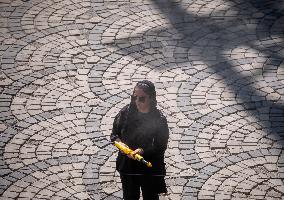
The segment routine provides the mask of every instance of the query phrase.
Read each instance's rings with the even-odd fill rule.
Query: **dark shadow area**
[[[253,76],[244,76],[238,71],[224,52],[229,51],[240,46],[246,46],[259,52],[265,56],[265,61],[262,69],[252,69],[253,74],[262,75],[268,70],[268,77],[263,77],[267,84],[281,95],[284,95],[283,85],[277,77],[277,70],[284,62],[283,52],[284,26],[284,3],[277,1],[253,0],[235,2],[234,10],[238,13],[238,17],[228,17],[216,12],[214,16],[205,17],[192,14],[185,9],[186,5],[180,6],[181,2],[174,2],[170,0],[152,0],[153,4],[170,22],[164,26],[172,28],[154,28],[141,34],[136,37],[119,39],[108,45],[117,45],[121,54],[131,56],[149,65],[154,68],[171,68],[174,64],[179,65],[185,65],[194,62],[202,61],[208,66],[211,71],[222,77],[224,82],[229,89],[235,92],[235,96],[242,107],[258,120],[263,129],[283,146],[284,144],[284,111],[283,98],[271,100],[260,94],[253,86]],[[259,58],[255,58],[247,58],[235,59],[241,64],[250,64]],[[253,17],[252,8],[257,10],[257,17]],[[253,29],[245,23],[252,20]],[[278,38],[283,42],[270,42]],[[237,81],[232,84],[232,78]]]
[[[270,148],[264,147],[262,152],[277,151],[282,152],[277,162],[279,178],[284,178],[284,158],[283,154],[284,140],[284,88],[283,84],[284,78],[281,80],[277,73],[280,68],[284,66],[284,1],[248,0],[231,1],[235,5],[229,10],[238,14],[229,16],[221,11],[215,11],[214,16],[199,16],[187,10],[190,5],[172,0],[152,0],[153,7],[160,11],[168,21],[161,29],[159,25],[129,38],[118,38],[107,45],[118,47],[118,51],[116,53],[129,56],[146,64],[156,70],[169,70],[175,67],[189,66],[187,70],[192,71],[191,66],[200,63],[208,67],[203,73],[193,75],[188,81],[189,85],[196,83],[196,78],[205,78],[215,74],[220,77],[226,88],[233,93],[235,99],[240,107],[255,119],[254,125],[266,134],[263,138],[274,141]],[[190,179],[188,184],[195,187],[189,187],[185,193],[192,192],[195,196],[207,177],[201,172],[200,177]],[[243,47],[259,54],[255,56],[239,57],[234,58],[233,50]],[[278,98],[271,98],[269,92],[263,93],[262,89],[267,86],[273,89],[272,93],[278,93]],[[263,66],[242,71],[238,70],[241,66],[259,64]],[[193,155],[195,150],[187,147],[192,160],[198,164],[198,155]],[[255,87],[260,80],[266,83],[260,87]],[[195,168],[200,169],[205,167],[204,162]],[[244,56],[247,52],[242,52]]]

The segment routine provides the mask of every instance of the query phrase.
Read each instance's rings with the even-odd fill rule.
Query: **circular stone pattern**
[[[117,150],[109,141],[114,117],[120,109],[129,103],[133,88],[139,80],[148,79],[156,85],[158,106],[167,118],[170,134],[165,160],[167,172],[166,179],[168,193],[159,195],[162,200],[215,199],[284,199],[284,193],[284,85],[284,1],[240,0],[234,1],[214,0],[100,0],[5,0],[0,3],[0,91],[1,111],[0,132],[0,199],[73,199],[122,200],[122,190],[120,178],[115,166]]]

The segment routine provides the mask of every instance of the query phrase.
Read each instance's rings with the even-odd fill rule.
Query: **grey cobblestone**
[[[283,199],[284,175],[283,146],[284,121],[283,52],[283,2],[274,0],[264,1],[201,1],[143,0],[139,1],[75,0],[50,1],[30,0],[26,1],[3,1],[0,5],[0,61],[1,65],[0,80],[0,108],[1,114],[0,133],[0,199],[122,199],[121,183],[115,168],[116,149],[109,145],[109,138],[115,113],[129,102],[132,89],[136,82],[142,79],[148,79],[154,82],[157,88],[158,104],[168,118],[170,137],[166,158],[168,194],[160,196],[162,200],[199,199]]]

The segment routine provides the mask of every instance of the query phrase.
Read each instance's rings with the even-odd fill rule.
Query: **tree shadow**
[[[202,62],[208,67],[210,71],[222,77],[223,81],[228,88],[235,93],[235,97],[240,105],[261,123],[262,129],[275,136],[283,148],[284,142],[284,99],[283,80],[278,80],[277,71],[284,62],[283,52],[284,14],[284,6],[279,6],[279,1],[261,1],[252,0],[243,3],[249,6],[244,10],[244,5],[240,3],[235,5],[233,11],[237,12],[242,18],[237,17],[236,15],[226,16],[221,12],[215,12],[214,16],[197,16],[187,11],[188,5],[181,6],[179,2],[175,2],[171,0],[153,0],[153,5],[165,16],[169,23],[163,28],[153,28],[136,36],[117,39],[107,45],[117,46],[120,54],[130,56],[156,69],[169,69],[175,65],[189,65],[195,62]],[[255,76],[259,80],[266,82],[268,86],[272,87],[277,97],[271,99],[268,93],[265,95],[255,88],[253,84],[257,83]],[[258,55],[239,58],[232,58],[233,54],[232,51],[241,47],[258,52]],[[260,68],[249,70],[250,74],[247,76],[238,71],[237,67],[244,65],[252,65],[256,62],[260,63],[259,58],[265,64]],[[253,7],[255,11],[255,17],[250,13]],[[239,81],[232,84],[232,78]],[[250,21],[252,24],[245,24]],[[257,57],[261,54],[261,58]],[[237,60],[238,64],[234,64]]]
[[[181,4],[185,1],[167,0],[152,0],[152,5],[159,13],[165,17],[165,24],[159,24],[129,37],[119,38],[104,44],[118,48],[115,53],[130,57],[141,62],[154,70],[169,70],[180,66],[190,77],[185,85],[190,87],[213,75],[218,76],[218,80],[222,80],[224,88],[232,92],[235,103],[252,118],[257,129],[264,133],[263,138],[274,142],[269,147],[258,144],[261,150],[276,151],[281,152],[277,162],[279,178],[284,178],[284,158],[283,154],[284,140],[284,72],[279,73],[284,65],[284,4],[278,1],[254,0],[235,0],[230,2],[235,4],[229,9],[229,13],[224,13],[224,10],[207,13],[200,16],[196,13],[189,11],[190,4]],[[211,170],[216,168],[205,165],[191,148],[196,141],[185,141],[182,153],[185,158],[187,156],[194,161],[189,161],[192,168],[200,170],[196,177],[189,180],[186,185],[185,196],[192,192],[194,198],[209,175],[201,171],[205,168]],[[189,96],[185,101],[191,102]],[[194,134],[188,136],[193,139]],[[194,87],[187,90],[192,91]],[[250,133],[254,133],[252,129]]]

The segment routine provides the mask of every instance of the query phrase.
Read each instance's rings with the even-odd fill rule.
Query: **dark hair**
[[[148,96],[149,94],[150,102],[150,106],[151,106],[150,110],[150,114],[153,115],[159,115],[159,112],[156,106],[157,106],[156,93],[154,84],[151,81],[145,80],[138,82],[135,87],[141,88]],[[131,123],[136,120],[138,110],[134,99],[133,100],[133,95],[132,93],[131,100],[131,101],[127,109],[127,113],[122,129],[123,131],[127,129],[128,124]],[[134,94],[134,91],[133,92]]]
[[[152,111],[156,110],[157,103],[156,96],[156,92],[154,84],[150,81],[146,80],[144,80],[137,82],[135,88],[137,87],[141,89],[148,95],[149,95],[150,100],[150,104],[151,110]],[[137,110],[135,102],[133,98],[131,98],[130,108]],[[133,92],[134,94],[134,91]]]

